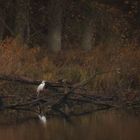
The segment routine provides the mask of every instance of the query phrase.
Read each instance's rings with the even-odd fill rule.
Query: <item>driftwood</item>
[[[51,94],[44,94],[39,96],[39,97],[35,94],[23,102],[22,103],[17,101],[15,104],[5,104],[4,101],[7,98],[14,98],[14,100],[18,99],[17,95],[0,96],[0,109],[3,110],[9,109],[13,110],[22,111],[28,111],[33,113],[38,114],[57,115],[61,116],[67,119],[71,116],[83,115],[94,111],[98,111],[113,108],[117,108],[121,106],[123,104],[117,104],[121,102],[120,101],[119,97],[115,96],[105,97],[107,96],[99,96],[89,93],[89,91],[85,90],[84,86],[92,79],[93,79],[98,75],[102,73],[94,73],[90,78],[79,83],[73,84],[68,83],[66,80],[63,80],[55,82],[46,81],[47,87],[51,90]],[[18,82],[22,84],[35,85],[36,85],[40,84],[42,80],[35,80],[24,77],[13,76],[5,75],[0,75],[0,80],[4,80],[12,82]]]

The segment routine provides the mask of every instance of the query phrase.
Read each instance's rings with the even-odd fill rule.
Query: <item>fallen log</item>
[[[24,84],[39,85],[37,84],[41,83],[41,80],[34,80],[26,77],[13,75],[14,76],[8,75],[0,74],[0,80],[4,80],[12,82],[18,82]]]
[[[78,83],[74,84],[70,83],[65,80],[58,81],[56,82],[46,81],[47,87],[48,85],[49,90],[54,93],[59,93],[57,94],[53,94],[49,95],[49,94],[42,95],[38,97],[34,95],[27,99],[25,99],[27,98],[22,96],[21,98],[25,98],[22,103],[18,101],[19,95],[18,96],[14,95],[14,96],[10,95],[6,96],[0,96],[0,99],[2,104],[0,104],[0,110],[4,110],[8,109],[20,111],[18,110],[32,112],[36,114],[43,112],[43,114],[49,114],[56,115],[56,114],[68,119],[69,116],[73,116],[85,114],[90,112],[102,110],[119,107],[118,102],[119,101],[120,101],[118,96],[109,96],[109,97],[90,94],[93,93],[85,89],[83,93],[83,91],[84,87],[89,83],[91,79],[94,79],[97,75],[104,74],[95,72],[91,77]],[[17,76],[4,75],[0,74],[0,80],[4,80],[12,82],[18,82],[22,84],[35,85],[36,85],[40,84],[42,80],[35,80],[28,78],[20,76],[21,77]],[[17,102],[15,103],[6,104],[4,103],[3,105],[4,100],[8,98],[12,98]],[[84,107],[91,105],[91,109],[89,110],[84,110],[82,106],[84,105]],[[80,112],[76,112],[76,108],[80,106],[81,104],[81,108]],[[69,111],[65,111],[65,107],[69,108],[67,110]],[[103,72],[106,73],[108,72]]]
[[[79,89],[77,88],[81,89],[81,87],[83,87],[87,85],[90,81],[91,79],[95,79],[96,77],[96,76],[104,74],[111,72],[116,72],[116,70],[111,70],[113,71],[101,72],[96,72],[96,70],[94,74],[93,74],[88,78],[78,83],[72,84],[68,82],[68,81],[64,79],[58,80],[55,82],[45,80],[48,87],[61,88],[65,88],[67,85],[67,88],[72,88],[72,90]],[[22,76],[14,75],[10,75],[0,74],[0,80],[3,80],[11,82],[17,82],[23,84],[34,85],[38,85],[43,81],[41,80],[36,80]]]

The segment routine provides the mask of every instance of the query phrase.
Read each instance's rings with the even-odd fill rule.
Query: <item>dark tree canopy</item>
[[[137,0],[79,0],[75,1],[73,0],[69,1],[63,0],[50,0],[46,1],[40,0],[41,1],[33,0],[12,0],[8,1],[0,0],[0,11],[0,40],[4,40],[7,36],[18,37],[25,43],[32,45],[37,43],[41,46],[46,46],[54,50],[58,51],[62,48],[68,46],[67,42],[72,42],[75,44],[82,42],[81,46],[86,46],[83,48],[91,48],[91,46],[94,46],[100,42],[108,40],[103,37],[107,35],[109,39],[110,37],[117,38],[120,36],[126,36],[124,37],[130,40],[133,39],[132,36],[135,37],[139,36],[137,31],[140,30],[139,23],[140,25],[140,2]],[[114,31],[114,26],[117,28]]]

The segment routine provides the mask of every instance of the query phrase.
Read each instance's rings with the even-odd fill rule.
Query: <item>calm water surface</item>
[[[66,120],[56,118],[48,119],[46,125],[44,125],[38,120],[28,121],[23,123],[11,125],[0,125],[0,140],[140,140],[140,116],[131,115],[123,112],[117,111],[109,111],[105,112],[100,112],[85,116],[73,118],[71,123],[64,121]]]

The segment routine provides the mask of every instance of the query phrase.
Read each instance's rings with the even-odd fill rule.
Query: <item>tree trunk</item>
[[[0,20],[0,42],[3,40],[4,28],[3,24]]]
[[[82,44],[81,44],[83,49],[87,50],[91,50],[92,46],[93,30],[92,21],[88,21],[90,22],[86,22],[84,29],[83,35],[82,38]]]
[[[4,18],[5,20],[4,15],[4,11],[1,7],[0,10],[0,43],[3,39],[4,31]]]
[[[29,30],[29,0],[18,0],[16,1],[17,3],[17,9],[16,24],[16,35],[19,41],[23,43],[23,42],[27,42],[25,41],[29,40],[29,33],[30,35]]]
[[[60,0],[50,0],[48,6],[48,14],[49,18],[48,21],[49,19],[48,28],[48,46],[53,52],[57,52],[61,50],[61,41],[62,25],[62,1]]]

